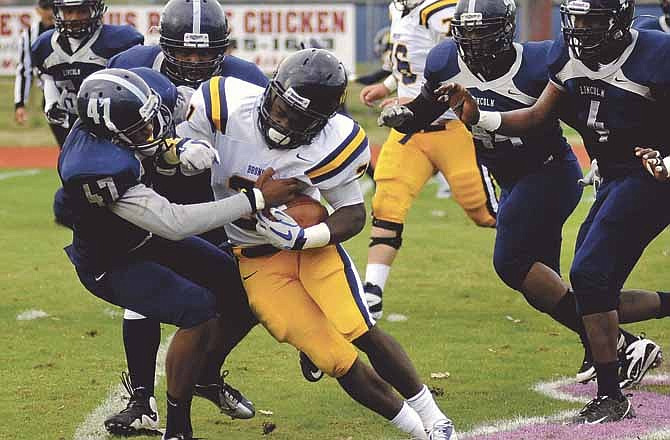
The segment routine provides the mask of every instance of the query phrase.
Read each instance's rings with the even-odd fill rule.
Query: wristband
[[[670,177],[670,156],[666,156],[662,161],[666,169],[666,177]]]
[[[501,113],[497,112],[481,111],[479,121],[475,124],[481,128],[489,132],[494,132],[498,130],[502,124],[502,120]]]
[[[264,197],[262,193],[259,188],[254,188],[251,190],[244,188],[241,191],[247,198],[251,207],[252,213],[256,213],[256,212],[264,209],[265,205]]]
[[[397,88],[397,82],[396,78],[392,75],[390,75],[383,81],[383,85],[391,92],[395,91]]]
[[[255,197],[255,202],[257,210],[263,210],[265,207],[265,202],[264,197],[262,191],[258,188],[253,188],[253,193]]]
[[[331,235],[330,230],[327,224],[322,222],[310,227],[304,229],[304,238],[305,242],[301,249],[324,247],[330,243]]]

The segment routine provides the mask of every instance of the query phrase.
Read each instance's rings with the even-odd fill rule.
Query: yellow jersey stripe
[[[318,164],[317,167],[308,170],[306,174],[310,179],[314,179],[326,174],[338,168],[351,156],[366,139],[365,131],[356,124],[353,132],[354,136],[347,144],[342,145],[336,150],[337,154],[331,159],[323,163]]]
[[[427,6],[420,11],[420,24],[427,27],[428,25],[428,21],[433,14],[447,7],[457,4],[457,0],[441,0]]]
[[[219,83],[222,77],[216,76],[211,79],[209,83],[209,89],[211,101],[212,117],[212,121],[215,127],[219,131],[221,131],[221,108],[219,88]]]

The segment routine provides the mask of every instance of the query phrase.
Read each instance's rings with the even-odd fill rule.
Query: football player
[[[538,127],[518,137],[494,136],[475,130],[475,144],[479,160],[490,170],[501,188],[493,258],[493,265],[500,279],[510,287],[522,293],[529,304],[579,335],[585,349],[585,356],[577,375],[578,382],[586,383],[596,377],[582,321],[577,313],[575,296],[570,288],[560,277],[560,257],[563,224],[579,203],[582,193],[578,180],[582,178],[581,169],[561,130],[558,118],[554,116]],[[471,7],[468,1],[459,1],[452,23],[454,39],[442,42],[429,53],[425,69],[426,82],[420,95],[404,107],[386,107],[379,120],[403,133],[418,131],[448,109],[448,103],[438,101],[434,91],[442,82],[457,82],[466,88],[483,109],[505,111],[530,107],[538,98],[549,80],[547,57],[552,41],[514,43],[516,4],[511,0],[479,0]],[[644,350],[635,350],[654,343],[620,330],[620,356],[625,367],[644,362]],[[416,119],[399,124],[405,117],[400,116],[407,109],[416,109]],[[621,384],[628,386],[634,384],[625,373],[632,369],[622,368]]]
[[[44,85],[45,101],[44,113],[61,147],[76,117],[76,95],[83,80],[92,73],[105,68],[108,60],[113,56],[133,46],[143,43],[144,37],[131,26],[103,25],[102,20],[106,7],[103,0],[54,0],[53,4],[55,20],[55,29],[43,33],[32,46],[33,63],[38,69]]]
[[[168,409],[166,430],[163,439],[191,439],[190,404],[194,383],[206,355],[216,348],[222,325],[216,313],[225,313],[225,307],[216,306],[244,294],[238,281],[239,276],[233,257],[198,237],[190,237],[264,208],[289,201],[298,184],[291,180],[272,180],[272,170],[265,172],[257,182],[257,187],[239,195],[214,202],[189,205],[173,204],[147,187],[145,168],[152,165],[157,153],[186,169],[204,168],[217,158],[215,152],[205,144],[184,139],[170,139],[172,116],[162,98],[176,100],[176,88],[166,80],[159,94],[134,72],[118,69],[108,69],[93,74],[83,81],[77,97],[77,110],[81,116],[68,137],[59,158],[58,170],[70,209],[76,212],[72,244],[65,249],[82,283],[91,293],[113,304],[137,311],[150,318],[179,327],[168,350],[166,363]],[[203,157],[207,160],[192,162],[193,157]]]
[[[382,317],[382,295],[393,262],[401,246],[404,223],[411,204],[429,178],[437,171],[442,172],[448,181],[455,199],[477,225],[495,227],[496,196],[487,170],[478,166],[470,133],[452,113],[448,112],[433,124],[420,132],[407,135],[391,130],[381,150],[375,169],[374,179],[377,185],[372,204],[373,221],[365,280],[366,300],[375,319]],[[393,73],[382,83],[368,86],[361,91],[360,100],[370,106],[374,101],[385,98],[397,88],[399,101],[408,102],[419,94],[423,83],[423,70],[428,51],[451,33],[450,27],[457,0],[396,0],[390,4]],[[382,105],[397,101],[386,99]]]
[[[163,73],[176,85],[184,97],[179,104],[187,107],[192,88],[197,88],[202,82],[216,75],[236,77],[263,87],[268,84],[268,79],[256,65],[226,53],[230,44],[230,28],[224,12],[218,2],[194,0],[170,0],[163,9],[159,28],[160,38],[158,46],[135,46],[113,57],[108,63],[109,67],[120,68],[147,67]],[[152,412],[150,402],[154,392],[155,363],[161,336],[160,325],[157,320],[150,320],[133,311],[125,310],[123,325],[123,336],[132,392],[127,408],[105,420],[105,426],[110,432],[128,434],[143,427],[143,414]],[[152,177],[152,188],[172,202],[181,204],[213,201],[209,170],[193,175],[185,176],[178,168],[163,167]],[[224,382],[219,372],[226,353],[218,360],[220,364],[205,369],[195,388],[195,395],[207,398],[217,405],[223,412],[234,418],[249,418],[254,416],[255,410],[252,403],[237,390]],[[239,308],[238,319],[234,321],[241,326],[236,329],[227,329],[227,335],[235,335],[236,341],[240,341],[257,322],[244,300],[234,306]],[[227,240],[223,229],[205,232],[202,237],[217,246]],[[228,351],[236,344],[231,342]]]
[[[391,55],[393,47],[391,40],[391,30],[389,26],[387,26],[380,29],[375,35],[373,41],[373,53],[381,63],[381,67],[377,70],[367,75],[355,78],[355,82],[364,85],[370,85],[383,80],[392,74],[391,59]]]
[[[659,17],[655,18],[651,18],[647,16],[640,17],[634,24],[635,28],[639,29],[658,30],[666,33],[670,33],[670,0],[661,0],[661,7],[664,14]]]
[[[670,37],[659,32],[631,29],[634,12],[634,0],[564,0],[561,5],[562,37],[555,41],[548,57],[550,80],[537,101],[530,107],[509,112],[480,111],[476,100],[460,85],[451,83],[441,86],[438,92],[457,112],[464,123],[478,126],[477,130],[509,136],[522,136],[557,116],[575,128],[580,134],[591,157],[597,159],[602,180],[593,205],[578,234],[575,255],[570,273],[571,282],[595,364],[598,384],[597,396],[584,407],[575,418],[576,423],[600,423],[616,421],[635,416],[632,405],[621,392],[618,377],[619,363],[617,355],[618,323],[670,316],[670,293],[661,293],[629,298],[620,297],[620,289],[646,247],[670,222],[670,208],[657,202],[670,198],[670,186],[656,180],[645,169],[635,154],[635,148],[652,146],[664,157],[670,155],[670,146],[661,118],[670,101]],[[654,344],[645,344],[639,348],[649,352],[637,369],[643,375],[660,354],[660,347]]]
[[[304,352],[320,370],[335,378],[353,399],[389,420],[400,429],[416,438],[431,439],[455,439],[453,424],[437,406],[427,387],[423,385],[405,352],[395,340],[377,328],[365,305],[362,286],[351,260],[340,243],[358,233],[364,227],[366,212],[357,179],[364,172],[369,160],[368,141],[362,128],[353,120],[337,111],[344,98],[347,80],[344,66],[328,51],[321,49],[304,49],[289,56],[280,64],[268,87],[262,88],[235,78],[216,77],[202,85],[191,101],[194,108],[190,118],[176,129],[180,135],[213,141],[221,157],[220,164],[212,167],[212,186],[217,199],[227,197],[252,186],[264,170],[272,166],[280,176],[299,179],[304,186],[303,193],[317,200],[323,197],[335,210],[325,221],[303,229],[282,211],[270,211],[274,217],[247,218],[225,228],[234,245],[250,306],[260,322],[279,342],[287,342]],[[374,369],[359,359],[355,346],[367,353]],[[393,387],[406,398],[406,403],[394,393]]]

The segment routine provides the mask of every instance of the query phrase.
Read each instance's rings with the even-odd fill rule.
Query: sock
[[[368,264],[366,268],[366,274],[365,281],[378,286],[383,290],[384,288],[390,272],[391,266],[383,264],[378,264]]]
[[[411,408],[417,412],[421,419],[425,427],[429,430],[433,427],[435,423],[441,420],[447,420],[448,418],[440,409],[437,405],[428,387],[424,384],[420,392],[416,395],[408,399],[407,402]]]
[[[553,310],[549,315],[555,320],[571,330],[578,334],[587,352],[590,352],[588,342],[582,320],[577,311],[576,300],[573,290],[568,290],[567,292],[555,306]]]
[[[161,336],[160,324],[158,320],[148,318],[142,319],[128,319],[124,316],[123,327],[123,338],[128,368],[132,384],[134,388],[144,387],[149,395],[154,395],[154,383],[156,358]]]
[[[619,400],[623,397],[619,385],[618,375],[619,365],[618,361],[602,364],[596,363],[594,364],[597,374],[598,396],[608,396]]]
[[[626,346],[639,339],[639,338],[632,334],[621,328],[619,328],[620,333],[624,336],[626,344]]]
[[[402,431],[411,435],[413,439],[427,440],[427,436],[425,428],[418,414],[404,401],[399,413],[391,420],[392,424]]]
[[[191,399],[185,400],[174,399],[169,393],[166,393],[167,399],[167,414],[166,423],[165,438],[182,434],[192,433],[191,420],[190,422]]]
[[[658,318],[670,317],[670,292],[657,292],[660,299],[660,310],[658,316]]]

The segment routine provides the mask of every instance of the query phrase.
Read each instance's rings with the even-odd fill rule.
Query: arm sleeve
[[[336,210],[343,207],[365,203],[358,179],[345,183],[345,184],[321,191],[323,198]]]
[[[25,29],[21,34],[19,44],[18,62],[16,70],[15,87],[15,100],[14,98],[15,107],[20,107],[24,106],[29,97],[32,80],[31,46],[30,43],[30,29]]]
[[[218,201],[187,205],[173,204],[142,183],[127,190],[124,195],[108,207],[112,212],[122,218],[150,232],[170,240],[179,240],[215,229],[252,213],[252,208],[247,197],[243,194],[238,194]]]
[[[436,86],[432,82],[428,81],[423,86],[420,94],[412,101],[405,105],[413,112],[414,117],[403,124],[394,128],[401,133],[414,133],[427,127],[441,115],[449,109],[448,103],[444,103],[437,101],[436,97],[433,91]]]
[[[44,110],[45,114],[54,104],[58,104],[60,99],[60,94],[51,75],[43,74],[42,73],[41,78],[43,82],[45,103]]]

